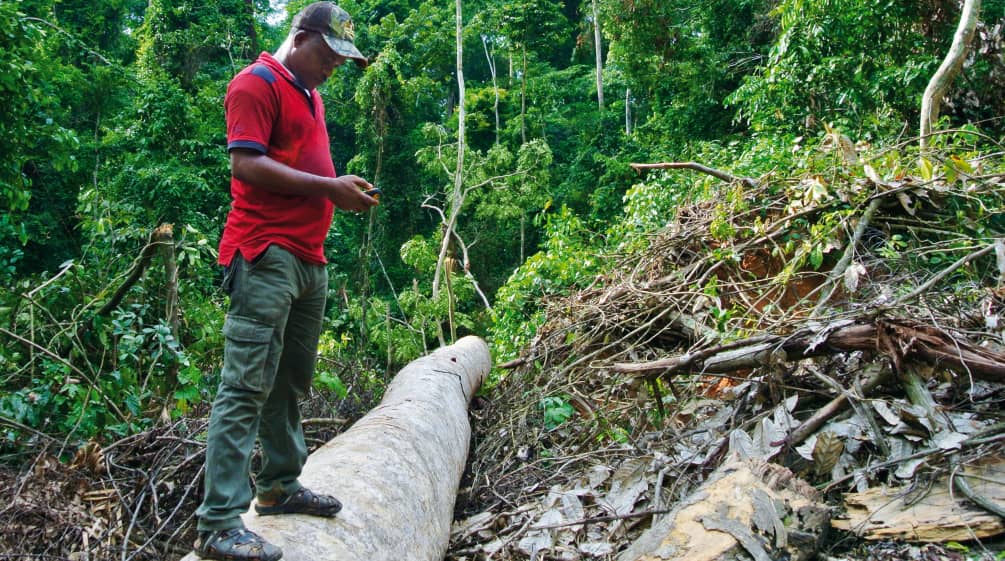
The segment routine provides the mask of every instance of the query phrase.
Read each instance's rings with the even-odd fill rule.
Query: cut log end
[[[796,561],[814,558],[820,538],[828,527],[829,509],[820,503],[816,490],[783,467],[765,462],[733,458],[718,468],[708,481],[670,513],[656,523],[618,557],[618,561],[725,561],[742,552],[758,561],[768,561],[785,557]]]

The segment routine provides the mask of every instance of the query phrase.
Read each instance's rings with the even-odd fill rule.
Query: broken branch
[[[790,358],[807,358],[837,351],[883,351],[889,355],[895,367],[899,369],[901,359],[908,355],[954,371],[991,381],[1005,381],[1005,355],[955,338],[944,330],[907,319],[887,319],[864,323],[854,323],[846,320],[822,327],[804,327],[788,337],[764,335],[749,338],[732,343],[731,360],[719,366],[698,353],[640,363],[615,363],[611,370],[642,376],[659,373],[664,376],[683,368],[712,372],[726,372],[741,368],[763,366],[768,356],[763,353],[764,345],[775,344]],[[897,344],[886,344],[893,341]]]
[[[689,169],[712,176],[729,183],[739,182],[750,188],[757,188],[757,181],[748,177],[738,177],[717,169],[711,168],[695,162],[665,162],[663,163],[652,163],[648,164],[636,163],[631,163],[629,166],[639,172],[652,169]]]

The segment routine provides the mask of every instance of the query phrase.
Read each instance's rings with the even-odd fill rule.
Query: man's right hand
[[[355,212],[363,212],[379,203],[376,199],[364,193],[364,191],[374,189],[373,185],[364,179],[355,175],[345,175],[332,179],[332,187],[328,192],[328,197],[337,208]]]

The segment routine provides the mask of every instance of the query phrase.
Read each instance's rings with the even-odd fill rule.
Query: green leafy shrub
[[[568,396],[550,396],[543,398],[540,402],[540,407],[542,410],[544,427],[549,430],[556,428],[570,419],[574,416],[575,410],[570,403]]]
[[[495,321],[491,330],[493,353],[497,361],[502,361],[515,357],[524,346],[529,343],[545,318],[542,306],[544,300],[567,294],[572,288],[585,286],[594,279],[602,263],[594,234],[586,230],[584,222],[564,206],[558,213],[543,215],[546,233],[544,248],[532,256],[512,274],[507,282],[498,292],[494,309]]]

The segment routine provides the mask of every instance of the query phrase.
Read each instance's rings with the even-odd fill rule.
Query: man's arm
[[[362,191],[374,188],[369,182],[355,175],[347,175],[334,178],[315,175],[292,168],[254,150],[235,148],[230,151],[231,170],[233,176],[242,181],[276,194],[299,196],[323,196],[332,201],[335,206],[344,210],[362,212],[377,204],[377,200],[367,195]]]

